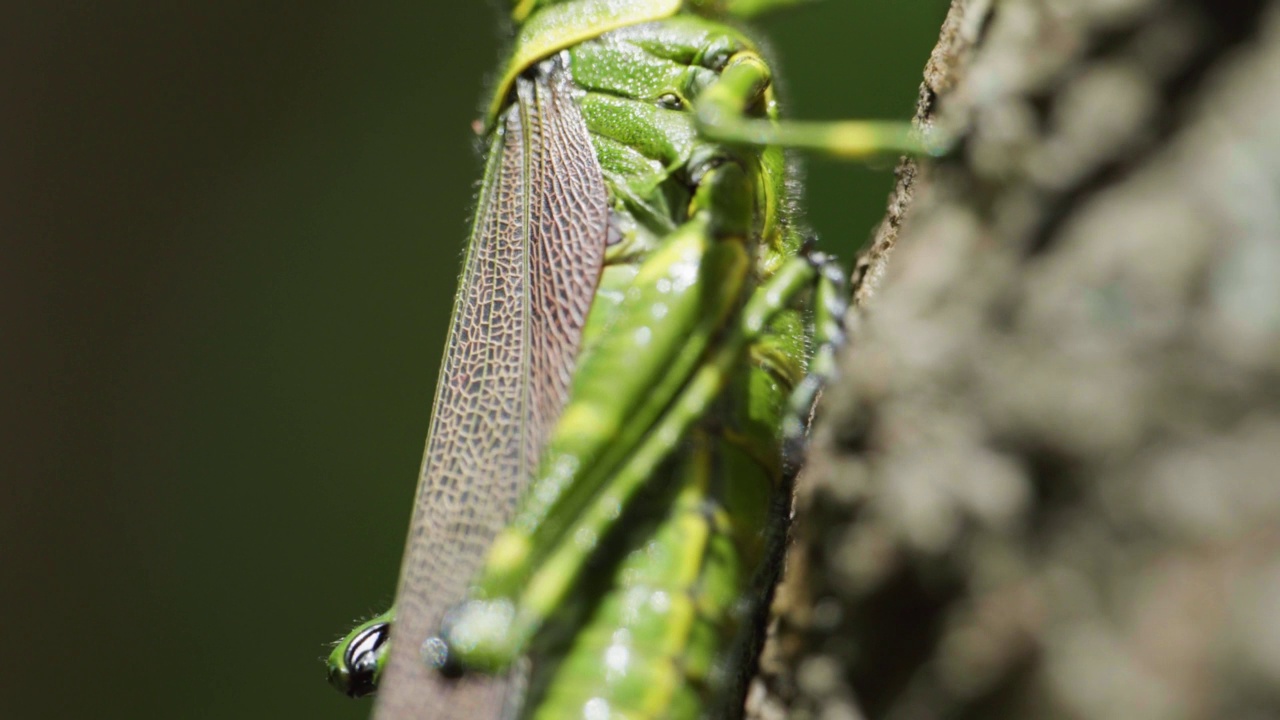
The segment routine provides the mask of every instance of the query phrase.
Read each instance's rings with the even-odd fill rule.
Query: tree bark
[[[782,616],[751,699],[756,717],[821,718],[1280,718],[1280,6],[1280,0],[956,0],[926,74],[919,119],[957,133],[955,148],[937,162],[906,162],[875,245],[855,270],[856,303],[841,375],[822,399],[808,467],[798,483],[796,539],[777,604]]]

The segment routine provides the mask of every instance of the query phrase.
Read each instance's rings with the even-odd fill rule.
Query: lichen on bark
[[[766,706],[795,718],[1262,718],[1280,713],[1280,255],[1280,2],[1211,2],[1207,0],[956,0],[922,95],[922,116],[959,132],[955,150],[937,162],[905,164],[875,251],[859,265],[863,287],[839,381],[827,389],[816,425],[809,465],[801,479],[780,634],[765,661],[775,695]]]

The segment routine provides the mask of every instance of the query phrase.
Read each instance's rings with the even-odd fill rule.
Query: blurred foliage
[[[7,260],[0,269],[1,376],[9,381],[0,426],[6,437],[0,518],[2,635],[0,716],[16,718],[362,718],[371,706],[346,700],[327,688],[320,659],[353,621],[386,605],[391,597],[479,163],[470,124],[500,50],[495,11],[484,3],[345,3],[326,0],[290,7],[232,0],[205,4],[29,4],[0,33],[10,93],[0,154],[6,165]],[[759,21],[772,39],[794,115],[810,118],[907,117],[946,3],[832,0]],[[809,165],[811,219],[827,248],[847,256],[870,235],[891,185],[890,173],[816,160]]]

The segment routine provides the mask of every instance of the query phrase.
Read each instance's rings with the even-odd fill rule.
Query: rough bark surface
[[[962,131],[955,151],[927,168],[905,165],[875,250],[859,267],[861,290],[841,380],[827,390],[798,500],[797,545],[789,560],[784,633],[764,662],[774,682],[771,703],[755,688],[755,712],[802,718],[1280,718],[1280,2],[1191,0],[958,0],[929,70],[921,110]]]

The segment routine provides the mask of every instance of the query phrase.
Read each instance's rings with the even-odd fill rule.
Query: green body
[[[741,699],[737,682],[761,605],[768,600],[787,507],[781,455],[781,422],[788,396],[804,372],[806,341],[798,312],[786,310],[756,342],[736,348],[722,370],[724,391],[697,415],[673,419],[670,406],[714,351],[749,295],[800,248],[800,238],[786,222],[786,171],[779,147],[730,149],[699,137],[689,105],[719,74],[707,66],[751,45],[724,24],[686,15],[616,30],[568,49],[568,71],[582,92],[579,103],[602,167],[621,241],[609,248],[567,407],[547,448],[535,486],[493,552],[475,593],[477,597],[516,597],[549,620],[530,640],[534,659],[527,715],[541,719],[572,717],[727,717],[730,704]],[[646,472],[641,496],[627,508],[623,488],[614,502],[624,506],[618,538],[574,541],[600,532],[588,509],[609,504],[615,478],[661,421],[684,420],[655,467]],[[571,589],[530,587],[540,548],[557,548],[541,562],[576,566],[578,552],[590,550],[595,565]],[[524,635],[518,610],[514,632],[503,638]],[[606,489],[587,498],[578,486]],[[681,278],[693,272],[699,278],[681,289]],[[486,665],[483,648],[475,648],[475,661]],[[566,597],[582,601],[571,612]],[[773,111],[763,96],[759,111]]]
[[[724,391],[694,417],[672,418],[671,404],[712,354],[750,294],[799,249],[800,238],[786,222],[786,167],[779,147],[730,149],[699,137],[688,104],[719,77],[714,65],[751,46],[738,32],[713,21],[685,14],[667,20],[619,29],[568,48],[568,71],[583,94],[578,100],[611,195],[612,222],[621,239],[609,248],[570,395],[528,497],[494,547],[473,596],[486,599],[511,599],[518,607],[511,627],[499,633],[506,642],[491,654],[482,639],[458,651],[464,664],[501,666],[530,643],[533,672],[526,704],[529,718],[593,717],[662,718],[729,717],[729,705],[740,700],[738,680],[762,603],[767,601],[787,509],[779,432],[788,397],[805,370],[807,343],[798,311],[785,311],[756,342],[735,348],[722,370]],[[617,477],[661,421],[683,420],[689,429],[661,442],[666,455],[644,471],[635,502],[626,503],[627,488],[609,496]],[[591,509],[612,503],[623,507],[618,528],[592,523]],[[772,112],[767,96],[760,97],[760,112]],[[585,559],[591,569],[574,572]]]
[[[820,277],[802,253],[781,143],[882,149],[895,143],[865,128],[780,126],[768,66],[747,37],[726,21],[731,10],[749,13],[782,1],[524,0],[515,4],[517,39],[486,121],[491,153],[445,363],[389,642],[362,656],[369,687],[381,680],[377,718],[579,718],[680,719],[733,717],[740,714],[743,682],[776,574],[789,504],[783,427],[801,428],[814,388],[800,389],[816,345],[833,333],[806,322],[808,291]],[[512,437],[513,470],[487,471],[490,456],[466,457],[487,438],[480,430],[466,437],[469,448],[444,442],[462,421],[452,420],[488,369],[457,359],[479,341],[505,353],[513,343],[536,357],[516,373],[531,389],[478,424]],[[472,306],[494,295],[524,297],[527,323],[516,334],[484,324]],[[358,627],[333,653],[330,679],[353,692],[352,645],[382,621]],[[540,331],[562,340],[563,361],[537,362]],[[590,275],[537,295],[555,272]],[[536,248],[515,270],[493,270],[526,245]],[[581,300],[590,306],[585,318],[562,310]],[[502,254],[490,248],[516,237],[527,238]],[[455,471],[473,492],[438,477]],[[569,158],[549,171],[557,152]],[[450,504],[463,492],[469,505]],[[453,525],[451,511],[468,517]]]

